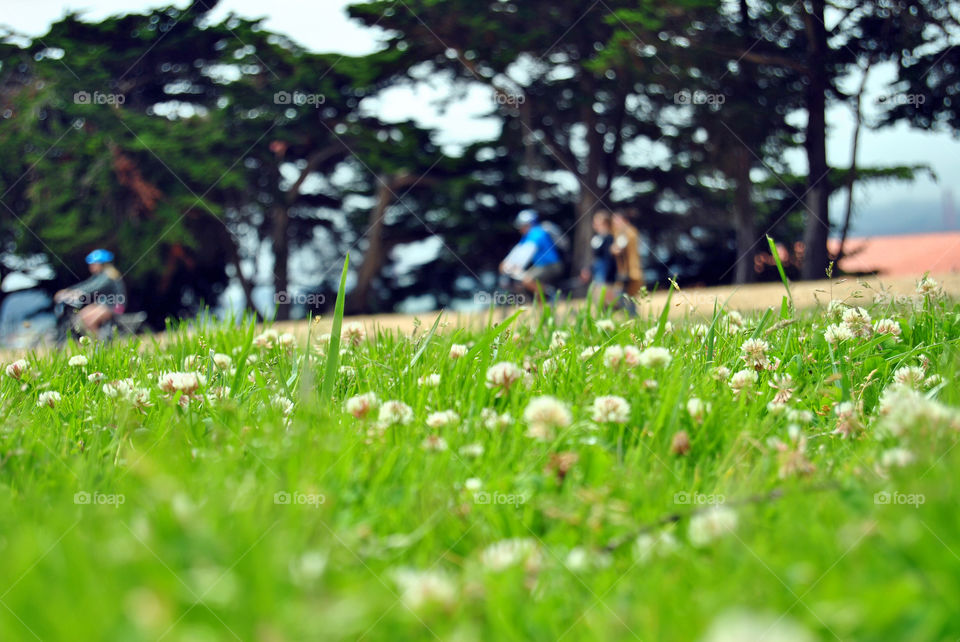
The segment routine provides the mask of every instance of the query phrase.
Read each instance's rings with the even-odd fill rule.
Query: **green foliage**
[[[0,373],[0,529],[3,533],[1,637],[55,639],[427,639],[703,639],[713,626],[733,640],[747,636],[728,619],[739,612],[753,631],[807,630],[806,639],[945,639],[960,627],[954,596],[960,592],[960,538],[956,526],[960,352],[960,307],[929,288],[928,296],[867,304],[868,292],[771,326],[772,315],[741,317],[719,306],[713,317],[663,323],[653,311],[644,319],[596,318],[582,311],[546,323],[515,315],[498,326],[389,332],[345,324],[335,338],[320,336],[312,347],[278,330],[217,324],[172,328],[163,341],[76,345],[27,358],[27,368]],[[823,329],[859,311],[894,323],[868,336],[827,343]],[[768,342],[756,382],[735,393],[732,372],[745,369],[749,337]],[[529,409],[535,397],[551,395],[571,413],[539,432]],[[617,347],[649,348],[652,343],[669,351],[669,361],[649,351],[637,362],[616,361]],[[612,394],[630,406],[623,413],[598,417],[596,399]],[[520,379],[505,387],[487,368],[502,361],[513,364]],[[325,351],[336,355],[334,378],[324,377]],[[368,392],[378,399],[366,413],[354,397]],[[785,389],[790,399],[768,406]]]

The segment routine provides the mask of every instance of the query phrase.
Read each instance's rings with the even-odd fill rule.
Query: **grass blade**
[[[341,328],[344,311],[346,279],[348,271],[349,253],[345,257],[335,306],[334,315],[327,355],[324,378],[322,382],[321,393],[321,401],[328,401],[332,399],[335,380],[338,372]]]

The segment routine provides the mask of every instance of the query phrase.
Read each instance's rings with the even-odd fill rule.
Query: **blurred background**
[[[518,237],[511,223],[518,210],[533,206],[567,236],[570,291],[590,259],[591,215],[599,209],[627,210],[641,234],[645,281],[651,289],[673,275],[685,286],[777,279],[765,234],[774,237],[791,278],[822,279],[831,261],[839,261],[834,273],[918,274],[960,270],[960,223],[953,189],[960,180],[960,6],[931,0],[798,0],[791,2],[692,0],[413,0],[296,2],[100,0],[5,0],[0,40],[0,335],[49,312],[51,293],[88,276],[83,256],[96,247],[111,249],[128,288],[128,308],[146,312],[149,325],[161,329],[166,318],[256,310],[261,317],[297,318],[332,307],[344,255],[350,252],[347,313],[476,308],[476,291],[494,288],[497,265]]]

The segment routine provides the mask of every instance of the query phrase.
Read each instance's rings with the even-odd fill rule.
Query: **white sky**
[[[939,185],[925,178],[912,184],[876,185],[864,190],[861,203],[867,210],[870,204],[900,202],[941,201],[943,189],[960,185],[960,140],[945,133],[930,133],[901,127],[879,131],[865,130],[861,135],[860,157],[862,165],[930,164],[940,179]],[[289,35],[310,50],[360,55],[376,49],[377,33],[361,27],[347,19],[344,8],[355,0],[274,0],[266,4],[259,0],[222,0],[211,16],[215,21],[232,12],[247,18],[266,17],[265,28]],[[482,87],[470,92],[465,100],[439,115],[430,102],[444,92],[439,88],[425,88],[417,93],[406,89],[390,90],[377,108],[381,116],[388,119],[413,118],[425,125],[440,125],[439,143],[458,143],[491,135],[496,132],[496,122],[478,120],[477,115],[488,110],[491,97]],[[4,0],[4,11],[0,23],[29,36],[43,35],[51,24],[70,10],[83,11],[87,19],[96,20],[110,15],[168,5],[172,2],[141,0]],[[848,108],[839,105],[829,112],[828,121],[832,128],[828,140],[828,155],[831,163],[843,166],[849,163],[852,116]],[[870,99],[866,101],[868,118],[877,96],[888,93],[883,86],[892,76],[892,70],[879,70],[872,77]],[[789,158],[801,172],[805,164],[801,152]],[[187,0],[172,0],[176,6],[187,7]],[[833,209],[840,210],[838,201]]]

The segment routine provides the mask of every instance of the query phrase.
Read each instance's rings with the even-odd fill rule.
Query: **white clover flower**
[[[649,368],[666,368],[671,363],[672,359],[670,351],[666,348],[656,346],[652,346],[643,350],[638,358],[641,366]]]
[[[938,282],[928,276],[924,276],[917,282],[916,292],[923,296],[929,296],[933,298],[940,298],[944,295],[944,291]]]
[[[888,305],[892,302],[893,298],[889,291],[883,290],[875,292],[873,299],[874,303],[878,305]]]
[[[39,394],[37,405],[39,407],[47,406],[53,409],[61,400],[61,393],[54,391],[46,391]]]
[[[554,358],[550,357],[543,361],[540,367],[540,372],[545,375],[550,374],[556,371],[557,367],[556,362]]]
[[[632,368],[637,367],[641,364],[642,358],[642,353],[640,349],[635,346],[629,345],[624,347],[624,361],[626,365]]]
[[[923,385],[928,388],[931,388],[940,385],[943,381],[943,377],[938,374],[932,374],[924,381]]]
[[[933,399],[928,399],[926,395],[912,388],[901,385],[891,385],[884,389],[878,405],[880,419],[877,424],[878,431],[883,434],[899,437],[912,431],[924,428],[940,428],[949,427],[960,430],[960,419],[956,410]]]
[[[465,356],[469,350],[468,346],[461,344],[453,344],[450,348],[448,358],[451,360],[455,360]]]
[[[459,414],[453,410],[446,410],[444,411],[434,412],[428,415],[426,422],[427,426],[434,429],[454,425],[458,423],[460,419]]]
[[[76,355],[71,357],[68,361],[68,365],[72,367],[77,367],[82,368],[86,366],[88,362],[87,357],[83,355]]]
[[[887,318],[874,321],[874,333],[893,336],[899,342],[902,331],[901,327],[895,320]]]
[[[691,418],[698,423],[702,423],[711,409],[711,404],[695,397],[689,399],[686,404],[686,409]]]
[[[540,551],[535,541],[531,538],[512,538],[496,542],[488,546],[481,552],[480,561],[487,570],[497,572],[521,564],[528,570],[536,570],[540,565]]]
[[[354,378],[357,373],[356,368],[347,365],[343,365],[338,368],[338,372],[341,377],[348,378]]]
[[[474,477],[465,480],[464,485],[465,490],[469,491],[474,492],[481,490],[483,485],[481,479]]]
[[[745,326],[745,322],[741,314],[734,310],[727,311],[726,322],[729,328],[739,330]]]
[[[919,388],[924,384],[926,377],[924,369],[918,366],[907,366],[896,369],[893,375],[893,379],[895,383],[913,388]]]
[[[486,386],[491,389],[498,389],[498,394],[503,394],[507,392],[514,383],[522,378],[524,373],[520,367],[511,362],[499,362],[489,367],[486,374]]]
[[[656,327],[651,327],[644,332],[644,343],[648,344],[652,342],[656,339],[658,328]]]
[[[233,364],[233,361],[229,354],[217,353],[213,355],[212,359],[214,366],[221,370],[230,370]]]
[[[606,348],[603,355],[603,362],[605,367],[609,369],[617,369],[624,361],[624,349],[618,345],[614,345]]]
[[[550,348],[554,350],[561,348],[569,341],[570,333],[562,330],[556,330],[551,334]]]
[[[380,408],[378,417],[380,424],[384,426],[405,425],[409,424],[413,419],[413,411],[411,407],[401,401],[395,400],[384,401]]]
[[[441,380],[441,375],[437,373],[430,373],[432,374],[425,375],[418,378],[418,385],[422,387],[439,387]]]
[[[691,543],[697,547],[705,546],[715,539],[733,532],[737,528],[738,520],[736,512],[731,508],[721,505],[715,505],[702,512],[698,513],[691,518],[688,528],[688,537]]]
[[[282,412],[285,417],[292,414],[294,407],[293,401],[281,395],[277,394],[271,397],[271,404]]]
[[[723,381],[731,377],[731,373],[730,369],[725,366],[719,366],[715,368],[713,374],[713,378],[718,381]]]
[[[782,405],[791,399],[794,389],[794,383],[791,374],[786,374],[782,375],[777,375],[767,384],[772,388],[777,391],[771,403],[775,405]]]
[[[462,456],[470,458],[480,458],[485,452],[484,446],[480,443],[471,443],[473,444],[468,444],[461,447],[458,452]]]
[[[741,349],[742,357],[747,366],[757,370],[763,370],[768,368],[770,364],[767,353],[770,348],[769,343],[761,339],[748,339],[742,344]]]
[[[315,343],[320,350],[325,350],[329,345],[332,337],[330,333],[325,333],[318,336]]]
[[[267,329],[253,338],[253,346],[262,349],[268,349],[276,345],[279,335],[277,331],[273,329]],[[193,366],[185,366],[189,368]]]
[[[184,368],[187,370],[193,370],[197,367],[198,357],[195,355],[188,355],[184,360]]]
[[[542,440],[548,439],[552,434],[553,429],[568,427],[572,421],[572,415],[567,405],[552,396],[540,396],[532,399],[524,410],[523,417],[529,427],[527,435],[534,438]]]
[[[796,622],[783,614],[765,613],[757,613],[744,610],[727,611],[715,619],[700,642],[814,642],[817,638],[809,631]]]
[[[481,420],[485,428],[489,430],[495,430],[505,428],[513,423],[513,419],[509,413],[498,414],[494,409],[484,407],[481,411]]]
[[[842,300],[833,299],[828,303],[827,310],[827,316],[835,317],[844,312],[848,307]]]
[[[379,401],[375,393],[370,392],[348,398],[345,403],[345,411],[359,419],[365,417],[370,411],[378,406]]]
[[[445,439],[437,435],[430,435],[425,438],[421,444],[421,446],[424,450],[440,452],[448,450],[448,445]]]
[[[99,382],[105,379],[104,373],[97,371],[93,372],[88,375],[87,376],[88,381],[95,383]]]
[[[647,533],[642,534],[637,537],[634,543],[633,551],[636,558],[639,562],[644,563],[656,556],[665,556],[674,552],[679,549],[679,544],[671,531],[667,530],[663,530],[655,535]]]
[[[278,345],[285,347],[293,347],[296,343],[296,338],[294,334],[287,332],[281,334],[277,337],[277,341]]]
[[[865,309],[858,307],[852,307],[845,310],[842,315],[842,323],[851,333],[854,337],[865,338],[870,337],[873,331],[871,318]]]
[[[755,370],[744,369],[736,372],[730,378],[729,387],[733,390],[736,395],[753,387],[758,382],[758,376]]]
[[[5,370],[8,377],[19,380],[22,376],[29,368],[29,363],[24,359],[19,359],[8,365]]]
[[[603,551],[594,551],[584,547],[577,546],[570,550],[564,560],[564,566],[569,570],[575,572],[580,572],[609,567],[612,562],[610,554]]]
[[[885,467],[905,467],[913,463],[916,459],[914,454],[909,450],[902,448],[892,448],[881,453],[881,464]]]
[[[843,324],[832,324],[827,327],[824,332],[824,337],[827,342],[832,345],[836,345],[840,342],[853,339],[854,335],[847,325]]]
[[[457,601],[457,588],[453,581],[443,572],[431,570],[424,571],[405,568],[393,572],[393,578],[400,590],[400,596],[403,603],[412,611],[418,611],[430,605],[438,605],[446,607],[452,606]]]
[[[203,375],[193,372],[168,372],[161,375],[158,379],[158,384],[161,390],[168,393],[182,392],[185,395],[191,395],[196,392],[198,388],[206,384],[206,379]]]
[[[131,378],[106,383],[101,387],[105,395],[112,398],[121,398],[126,397],[134,390],[135,382]]]
[[[814,413],[809,410],[804,410],[788,407],[786,410],[786,416],[787,420],[793,423],[809,424],[813,422],[814,418]]]
[[[343,325],[341,332],[341,341],[347,345],[358,346],[367,339],[367,332],[361,322],[353,321]]]
[[[579,357],[580,361],[586,361],[592,357],[598,352],[600,351],[600,346],[593,345],[586,348],[580,353]]]
[[[597,329],[609,333],[615,331],[616,327],[615,322],[610,319],[598,319],[595,323]]]
[[[693,337],[697,338],[702,339],[706,337],[709,331],[709,326],[703,323],[697,323],[691,327],[691,333]]]
[[[599,423],[616,423],[621,424],[625,423],[629,420],[630,412],[630,405],[623,397],[615,396],[602,396],[596,398],[593,403],[592,410],[592,420]]]

